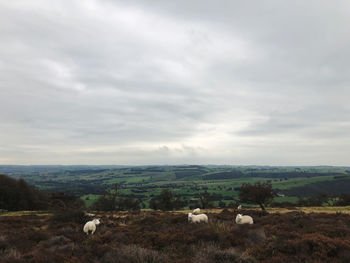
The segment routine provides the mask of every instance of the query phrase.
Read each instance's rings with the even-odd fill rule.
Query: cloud
[[[299,165],[322,164],[347,165],[346,150],[350,143],[346,135],[349,130],[349,80],[350,39],[347,26],[350,21],[348,1],[337,1],[330,3],[326,1],[290,2],[260,1],[253,4],[242,1],[213,2],[209,1],[158,1],[152,4],[141,1],[90,0],[84,1],[55,1],[32,0],[28,1],[1,1],[0,7],[0,164],[156,164],[201,163]]]

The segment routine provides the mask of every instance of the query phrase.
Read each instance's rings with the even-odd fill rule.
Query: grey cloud
[[[0,163],[19,163],[54,164],[69,163],[96,164],[100,163],[121,164],[205,163],[264,164],[348,164],[344,157],[345,148],[350,145],[346,135],[349,130],[349,61],[350,57],[349,10],[348,1],[324,1],[290,2],[262,1],[251,2],[241,1],[157,1],[149,2],[134,0],[125,2],[116,0],[54,1],[31,0],[27,1],[1,1],[0,9]]]
[[[265,136],[283,134],[290,134],[310,139],[331,138],[338,140],[348,136],[348,132],[350,127],[350,120],[346,119],[350,114],[349,110],[339,107],[329,107],[329,105],[314,105],[314,106],[291,112],[274,112],[270,114],[268,119],[254,123],[253,123],[248,127],[239,131],[239,134],[243,136]]]

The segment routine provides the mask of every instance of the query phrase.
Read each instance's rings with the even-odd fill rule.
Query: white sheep
[[[94,219],[91,221],[89,221],[84,225],[83,230],[88,236],[89,232],[90,231],[91,231],[93,235],[96,230],[96,225],[99,225],[100,223],[99,219]]]
[[[244,216],[241,214],[237,214],[236,219],[236,223],[239,224],[253,224],[253,218],[251,216],[245,215]]]
[[[193,210],[193,214],[195,214],[195,215],[200,213],[200,208],[197,208]]]
[[[237,210],[241,210],[242,209],[242,205],[239,205],[237,208]]]
[[[198,223],[203,222],[208,223],[208,216],[205,214],[193,215],[192,213],[188,213],[188,221],[194,223]]]

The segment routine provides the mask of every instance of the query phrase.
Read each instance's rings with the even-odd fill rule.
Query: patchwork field
[[[253,183],[259,181],[270,181],[274,191],[280,195],[273,200],[277,202],[288,202],[295,203],[299,197],[305,197],[323,193],[334,195],[343,193],[350,194],[350,168],[346,167],[269,167],[247,166],[209,166],[185,165],[183,166],[146,166],[142,167],[98,166],[0,166],[0,172],[15,178],[23,178],[29,183],[34,185],[43,190],[48,190],[73,194],[82,198],[88,207],[101,195],[118,183],[120,196],[136,198],[141,201],[142,208],[148,208],[150,198],[160,193],[162,189],[167,188],[187,202],[187,207],[194,206],[198,203],[198,193],[206,191],[211,194],[216,207],[219,201],[227,205],[238,200],[238,191],[242,183]]]

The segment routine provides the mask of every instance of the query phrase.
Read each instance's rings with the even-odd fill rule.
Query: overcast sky
[[[350,1],[255,1],[155,0],[151,1],[75,0],[0,0],[0,164],[125,164],[132,165],[155,164],[320,165],[350,165]]]

